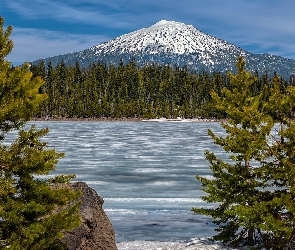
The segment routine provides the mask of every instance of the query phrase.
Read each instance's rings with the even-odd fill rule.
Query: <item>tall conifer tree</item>
[[[244,70],[245,62],[241,56],[237,63],[238,71],[237,75],[229,75],[233,90],[224,89],[220,97],[213,91],[212,96],[218,110],[224,111],[227,115],[229,121],[221,124],[228,136],[224,137],[217,136],[209,129],[209,134],[217,145],[221,146],[229,155],[229,160],[225,161],[218,158],[212,153],[206,151],[206,156],[213,174],[213,179],[208,179],[197,175],[197,179],[202,183],[203,189],[208,195],[201,198],[210,203],[216,203],[216,208],[209,209],[199,208],[193,208],[194,212],[212,216],[218,226],[216,230],[220,233],[213,237],[231,245],[252,245],[257,244],[268,249],[294,249],[295,245],[295,155],[294,151],[295,145],[295,124],[294,120],[295,100],[295,86],[284,87],[279,77],[275,75],[272,82],[263,85],[262,92],[250,91],[254,79]]]
[[[215,91],[211,93],[217,109],[226,113],[228,121],[221,124],[227,134],[226,137],[217,136],[209,129],[209,134],[217,145],[221,146],[229,155],[229,161],[220,160],[213,152],[206,151],[205,154],[213,174],[213,180],[200,176],[195,177],[202,183],[203,189],[208,195],[201,198],[205,201],[218,204],[215,209],[193,208],[194,212],[212,216],[215,220],[214,221],[219,227],[217,230],[218,234],[214,238],[233,245],[243,243],[249,245],[254,245],[255,241],[255,226],[257,221],[261,221],[259,214],[254,214],[245,218],[243,212],[239,213],[241,207],[252,207],[262,194],[259,190],[265,186],[264,181],[257,178],[255,163],[261,161],[267,148],[267,138],[273,126],[273,120],[267,115],[260,110],[260,95],[252,96],[250,89],[255,80],[250,73],[245,71],[245,60],[240,56],[237,63],[238,71],[236,75],[229,74],[231,84],[233,89],[224,88],[220,97]]]
[[[75,192],[68,188],[62,188],[59,184],[66,183],[75,176],[57,176],[51,179],[45,176],[54,169],[58,160],[63,154],[47,148],[47,144],[38,138],[47,134],[48,129],[37,130],[33,125],[28,131],[20,130],[18,138],[9,145],[4,141],[7,133],[12,130],[19,129],[27,122],[47,95],[40,94],[39,90],[43,83],[42,79],[37,77],[33,79],[28,64],[12,69],[9,62],[4,59],[11,51],[14,43],[9,38],[13,28],[9,25],[6,30],[3,29],[4,19],[0,16],[0,131],[1,135],[0,142],[0,249],[18,250],[23,249],[37,250],[52,249],[66,249],[59,239],[63,237],[63,231],[74,228],[80,224],[80,217],[78,213],[78,203],[74,201],[80,196],[80,192]]]
[[[261,195],[256,200],[251,207],[247,206],[241,206],[235,210],[241,217],[243,222],[248,218],[253,217],[253,214],[258,214],[261,219],[256,221],[254,226],[260,229],[261,233],[261,239],[265,248],[270,249],[295,249],[295,206],[294,202],[295,198],[295,128],[294,116],[295,92],[295,86],[283,87],[278,76],[274,76],[268,99],[263,105],[264,112],[269,114],[273,118],[275,125],[270,134],[268,141],[268,147],[263,158],[260,161],[260,167],[256,169],[256,176],[265,183],[265,189],[260,191]]]

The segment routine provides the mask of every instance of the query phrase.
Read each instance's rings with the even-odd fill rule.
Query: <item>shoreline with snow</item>
[[[191,239],[191,241],[185,242],[170,242],[148,241],[139,241],[123,242],[117,243],[117,246],[118,250],[173,250],[227,250],[234,249],[223,245],[221,242],[212,241],[206,238],[202,238],[198,239]]]
[[[187,119],[178,117],[176,118],[164,118],[148,119],[142,119],[142,122],[219,122],[222,121],[217,119],[203,118],[197,118]]]
[[[204,118],[190,118],[192,119],[186,118],[179,118],[181,117],[173,118],[154,118],[150,119],[146,118],[139,118],[135,117],[131,118],[124,118],[126,117],[120,118],[101,117],[99,118],[80,118],[72,117],[74,118],[64,117],[34,117],[30,120],[33,121],[58,121],[87,122],[221,122],[226,120],[224,119]]]

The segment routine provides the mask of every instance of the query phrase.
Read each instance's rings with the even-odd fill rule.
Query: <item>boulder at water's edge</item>
[[[64,237],[61,241],[68,244],[68,250],[117,250],[115,239],[115,235],[114,230],[111,223],[102,207],[104,202],[102,198],[91,188],[84,182],[75,182],[69,184],[72,190],[81,190],[83,195],[79,198],[81,202],[80,209],[80,214],[82,218],[82,224],[78,227],[70,231],[66,232]]]

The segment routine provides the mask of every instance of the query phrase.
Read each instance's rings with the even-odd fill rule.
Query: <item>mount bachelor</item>
[[[242,55],[246,59],[247,65],[247,69],[254,73],[256,71],[261,75],[267,71],[271,77],[275,72],[280,76],[287,80],[294,74],[295,60],[269,54],[254,54],[240,48],[221,39],[205,34],[192,26],[177,22],[162,20],[148,28],[144,28],[121,36],[109,41],[79,52],[74,52],[38,60],[31,63],[37,64],[43,59],[46,65],[51,61],[54,67],[62,61],[67,65],[75,65],[78,60],[81,67],[87,67],[92,63],[102,62],[117,65],[122,59],[125,64],[133,58],[138,65],[151,64],[151,63],[163,65],[164,64],[176,65],[180,67],[186,66],[191,70],[199,72],[203,70],[210,72],[222,72],[235,71],[235,66],[238,56]]]

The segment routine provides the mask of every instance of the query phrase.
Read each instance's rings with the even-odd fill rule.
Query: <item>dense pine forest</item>
[[[75,66],[67,67],[63,61],[54,68],[50,62],[47,67],[42,60],[39,65],[32,65],[31,70],[34,76],[41,76],[46,82],[40,90],[41,93],[47,92],[48,97],[41,107],[40,111],[33,116],[43,118],[99,118],[103,117],[110,118],[157,118],[161,117],[170,118],[180,117],[185,118],[226,118],[224,114],[214,108],[210,94],[213,90],[221,96],[223,87],[231,88],[228,75],[216,72],[212,74],[205,72],[191,72],[185,67],[181,68],[169,65],[162,66],[156,65],[147,65],[141,68],[132,60],[126,64],[122,62],[117,66],[101,63],[93,64],[86,68],[82,68],[77,62]],[[253,95],[271,86],[274,73],[266,73],[259,77],[257,73],[253,75],[255,82],[252,86]],[[280,79],[282,89],[294,82],[294,77],[290,77],[290,81]]]

